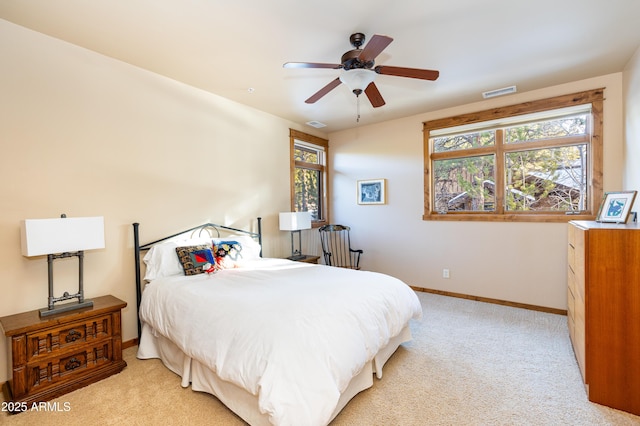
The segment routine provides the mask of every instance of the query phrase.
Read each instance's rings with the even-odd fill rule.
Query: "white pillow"
[[[178,258],[176,251],[177,247],[196,245],[212,245],[210,238],[196,238],[194,239],[179,240],[175,241],[171,240],[157,244],[151,247],[143,259],[146,266],[146,270],[144,280],[149,281],[167,276],[184,275],[184,270]]]

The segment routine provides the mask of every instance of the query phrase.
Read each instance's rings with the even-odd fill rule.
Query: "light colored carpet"
[[[565,316],[544,313],[419,292],[424,311],[424,319],[412,325],[413,341],[400,347],[385,367],[383,380],[375,380],[374,386],[356,396],[333,422],[331,426],[374,425],[581,425],[640,425],[640,417],[591,403],[587,399],[568,337]],[[155,360],[137,361],[134,347],[124,351],[128,366],[122,373],[59,398],[61,408],[68,402],[69,412],[27,412],[12,416],[0,412],[0,424],[13,425],[152,425],[245,425],[242,421],[211,396],[180,387],[180,379]]]

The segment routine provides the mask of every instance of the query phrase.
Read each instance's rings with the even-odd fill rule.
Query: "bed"
[[[159,358],[165,366],[182,378],[182,386],[214,395],[230,409],[251,425],[327,425],[356,394],[373,385],[373,375],[381,379],[384,364],[401,344],[410,340],[409,321],[421,318],[422,310],[417,296],[405,283],[387,275],[262,257],[260,219],[257,233],[213,224],[205,224],[144,245],[139,245],[139,224],[134,224],[134,234],[139,320],[139,345],[137,357],[141,359]]]

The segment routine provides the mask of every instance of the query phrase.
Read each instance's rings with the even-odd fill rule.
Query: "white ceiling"
[[[314,120],[327,124],[323,131],[330,132],[356,126],[356,97],[342,84],[312,106],[304,103],[306,99],[339,75],[339,69],[283,69],[286,61],[339,63],[341,55],[352,48],[348,37],[355,32],[389,35],[395,39],[376,60],[376,64],[440,70],[440,78],[434,82],[383,75],[377,75],[376,83],[387,105],[373,109],[364,95],[360,98],[361,125],[407,116],[481,100],[481,92],[513,85],[521,92],[620,71],[640,45],[640,0],[269,0],[1,0],[0,18],[89,49],[298,123]]]

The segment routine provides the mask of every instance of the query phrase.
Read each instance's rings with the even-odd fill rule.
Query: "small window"
[[[565,221],[569,218],[593,218],[602,194],[602,89],[424,123],[425,145],[425,220],[518,220]]]
[[[291,155],[291,178],[292,212],[307,211],[311,213],[312,223],[318,225],[326,223],[328,207],[327,202],[327,165],[328,141],[314,136],[290,129]]]

